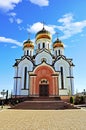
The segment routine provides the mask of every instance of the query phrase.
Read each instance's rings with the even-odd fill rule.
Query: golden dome
[[[36,42],[38,39],[45,38],[51,40],[51,35],[49,31],[45,30],[44,26],[43,29],[36,34]]]
[[[33,42],[29,39],[28,40],[24,42],[23,47],[24,48],[34,48]]]
[[[54,42],[53,47],[53,48],[60,47],[64,48],[64,44],[57,38],[58,39]]]

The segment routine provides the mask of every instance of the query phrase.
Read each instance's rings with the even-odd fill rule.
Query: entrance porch
[[[54,69],[50,66],[45,63],[43,63],[43,64],[36,67],[33,72],[29,72],[29,74],[30,78],[29,76],[30,84],[30,96],[33,97],[39,97],[43,96],[54,97],[58,97],[59,95],[59,88],[58,79],[59,73],[54,71]]]

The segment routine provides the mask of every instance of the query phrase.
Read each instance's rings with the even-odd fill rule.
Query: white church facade
[[[67,95],[71,94],[72,96],[74,92],[74,88],[73,69],[74,65],[72,61],[72,59],[68,58],[64,55],[64,45],[57,37],[57,40],[53,42],[52,41],[52,37],[50,32],[48,31],[43,27],[43,29],[38,32],[35,37],[35,42],[33,43],[29,38],[28,40],[24,42],[23,47],[24,54],[23,55],[20,59],[16,59],[16,61],[14,65],[13,66],[15,70],[14,81],[14,86],[13,95],[16,96],[20,97],[25,96],[37,97],[44,96],[55,97],[60,96]],[[34,46],[36,47],[36,48],[34,52]]]

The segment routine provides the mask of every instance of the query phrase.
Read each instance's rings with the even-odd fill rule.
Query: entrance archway
[[[36,97],[43,96],[50,96],[48,97],[52,96],[54,97],[59,95],[59,91],[58,80],[58,72],[55,72],[53,68],[45,63],[44,61],[43,63],[35,68],[33,72],[29,72],[30,88],[30,96],[38,96]]]
[[[39,96],[49,96],[49,84],[48,80],[44,79],[42,79],[39,84]]]

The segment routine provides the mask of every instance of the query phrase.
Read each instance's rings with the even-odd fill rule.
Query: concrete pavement
[[[72,110],[19,110],[7,109],[2,110],[4,111],[0,111],[0,130],[86,130],[86,110],[79,110],[81,109],[75,110],[76,109]]]

